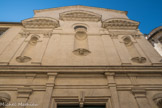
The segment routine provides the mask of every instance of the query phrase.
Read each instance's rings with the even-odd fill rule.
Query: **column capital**
[[[29,97],[31,94],[33,90],[32,88],[28,87],[21,87],[23,88],[18,88],[17,93],[18,91],[18,96],[16,97],[21,98],[29,98]]]
[[[134,87],[133,89],[132,87],[132,93],[134,94],[135,98],[145,98],[146,96],[146,90],[143,88],[138,87]]]

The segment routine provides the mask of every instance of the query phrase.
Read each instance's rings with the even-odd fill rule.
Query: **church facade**
[[[131,20],[127,17],[127,12],[115,10],[83,6],[68,6],[64,7],[39,10],[34,11],[35,17],[23,20],[21,23],[11,23],[1,22],[0,25],[0,106],[3,108],[75,108],[73,107],[82,108],[152,108],[162,108],[162,58],[145,38],[138,28],[139,22]]]

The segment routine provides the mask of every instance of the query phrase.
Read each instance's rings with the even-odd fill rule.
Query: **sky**
[[[140,22],[140,24],[139,28],[141,32],[145,34],[149,34],[153,29],[159,26],[162,26],[162,0],[0,0],[0,22],[20,22],[25,19],[31,18],[35,15],[34,14],[33,10],[37,10],[51,8],[61,7],[66,6],[79,5],[96,7],[103,8],[113,9],[115,10],[128,11],[128,15],[127,13],[129,19],[134,20]]]

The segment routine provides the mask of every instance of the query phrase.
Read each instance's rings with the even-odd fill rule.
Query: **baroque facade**
[[[10,23],[0,22],[0,97],[1,107],[10,108],[70,108],[74,107],[81,108],[129,108],[162,108],[162,58],[145,38],[138,28],[139,22],[131,20],[127,17],[127,12],[115,10],[91,7],[83,6],[68,6],[64,7],[39,10],[34,11],[34,17],[24,20],[20,23]]]
[[[147,37],[147,38],[149,41],[153,46],[158,53],[162,56],[162,26],[158,27],[152,30]]]

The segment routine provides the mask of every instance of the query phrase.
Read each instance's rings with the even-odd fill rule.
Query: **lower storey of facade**
[[[158,72],[157,73],[141,72],[116,72],[102,71],[98,72],[94,70],[90,72],[61,72],[57,71],[45,72],[29,72],[23,71],[17,71],[9,72],[0,71],[0,100],[1,104],[0,104],[2,108],[162,108],[162,73]]]

